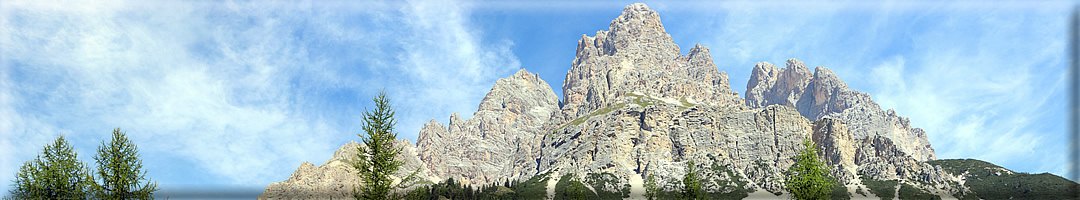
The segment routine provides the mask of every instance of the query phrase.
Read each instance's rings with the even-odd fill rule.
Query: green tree
[[[655,175],[650,173],[647,177],[644,184],[645,185],[646,193],[645,195],[648,200],[653,200],[658,199],[659,195],[659,189]]]
[[[570,173],[567,173],[562,176],[556,184],[555,193],[554,199],[559,200],[564,200],[571,199],[575,200],[580,199],[598,199],[599,197],[591,190],[584,185],[577,177]]]
[[[805,138],[803,141],[804,150],[800,151],[794,158],[795,164],[791,166],[785,174],[785,188],[792,194],[792,198],[797,199],[829,199],[834,184],[832,180],[828,175],[829,169],[822,160],[818,159],[818,153],[816,144],[809,138]]]
[[[705,195],[703,189],[702,191],[701,182],[694,167],[694,163],[692,160],[687,162],[686,168],[687,172],[683,178],[683,184],[684,186],[683,191],[683,195],[684,199],[705,199]]]
[[[91,198],[91,190],[95,184],[86,165],[77,159],[77,154],[64,136],[59,136],[53,143],[44,147],[42,152],[34,160],[25,162],[17,173],[12,185],[13,189],[9,191],[12,199],[86,199]]]
[[[128,139],[125,132],[121,132],[119,128],[112,130],[112,140],[108,143],[102,140],[102,145],[98,149],[98,153],[94,158],[96,162],[98,171],[96,175],[101,182],[94,188],[95,198],[100,199],[152,199],[152,193],[158,190],[157,183],[151,183],[146,177],[146,172],[142,170],[142,162],[139,156],[137,146],[134,142]]]
[[[395,186],[391,177],[405,163],[394,158],[401,153],[402,148],[393,146],[397,133],[393,131],[396,124],[394,117],[395,112],[391,107],[390,100],[386,95],[385,91],[380,91],[379,95],[373,98],[376,108],[373,112],[365,109],[363,116],[363,124],[364,134],[358,134],[364,144],[358,147],[357,159],[351,162],[352,166],[359,171],[358,175],[364,183],[355,194],[356,199],[385,199],[402,198],[393,194],[393,190],[406,188],[410,186],[404,183],[414,182],[419,171],[419,167],[411,174],[403,179]]]

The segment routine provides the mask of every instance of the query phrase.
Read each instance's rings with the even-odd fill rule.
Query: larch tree
[[[419,171],[419,167],[410,175],[401,179],[396,185],[392,176],[405,163],[395,158],[402,152],[402,147],[395,147],[393,143],[396,139],[397,133],[393,131],[396,124],[394,116],[395,112],[391,107],[390,100],[386,95],[385,91],[380,91],[379,95],[373,98],[376,107],[373,111],[365,109],[363,116],[363,127],[364,133],[359,134],[364,145],[358,147],[357,158],[350,163],[358,171],[358,175],[363,182],[358,191],[354,191],[356,199],[393,199],[401,198],[393,193],[395,189],[403,189],[409,187],[404,183],[413,182]]]
[[[785,174],[785,189],[789,191],[794,199],[829,199],[832,188],[834,183],[828,175],[829,171],[828,166],[820,159],[818,159],[818,153],[816,144],[809,138],[804,138],[803,143],[804,149],[797,154],[794,158],[795,164],[790,167]]]
[[[705,199],[705,195],[701,185],[701,181],[699,177],[698,178],[698,173],[695,169],[695,165],[692,160],[687,162],[686,168],[687,172],[683,178],[683,195],[684,199],[694,199],[692,200],[701,199]]]
[[[646,191],[645,197],[649,200],[655,200],[659,198],[660,187],[657,184],[657,179],[655,175],[651,173],[650,173],[644,182],[644,186]]]
[[[152,194],[158,190],[157,183],[151,183],[146,177],[146,172],[142,170],[142,162],[139,156],[137,146],[131,140],[126,137],[126,132],[122,132],[118,127],[112,131],[112,138],[110,142],[102,141],[102,145],[98,149],[98,153],[94,158],[96,162],[98,170],[96,174],[96,178],[101,181],[94,189],[95,198],[100,199],[153,199]]]
[[[87,199],[92,198],[92,189],[95,185],[88,169],[77,157],[77,153],[64,136],[60,136],[51,143],[45,146],[42,152],[34,160],[25,162],[17,173],[12,183],[13,188],[9,191],[11,199]]]

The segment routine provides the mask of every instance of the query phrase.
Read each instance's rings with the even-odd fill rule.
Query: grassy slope
[[[1075,188],[1078,184],[1059,176],[1047,173],[1038,174],[1014,173],[1010,174],[1008,170],[996,165],[983,161],[971,159],[949,159],[947,160],[936,160],[926,162],[932,165],[940,166],[948,172],[957,175],[968,172],[967,179],[964,185],[970,188],[974,194],[966,195],[964,199],[978,198],[983,199],[1061,199],[1078,198],[1071,188]]]

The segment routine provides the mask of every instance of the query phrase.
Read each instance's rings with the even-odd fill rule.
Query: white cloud
[[[929,31],[912,33],[913,53],[884,61],[864,74],[876,93],[871,93],[883,108],[896,108],[900,114],[911,118],[914,126],[925,129],[940,158],[977,158],[1020,171],[1051,170],[1054,174],[1063,175],[1064,156],[1053,152],[1065,152],[1064,133],[1057,118],[1064,117],[1048,111],[1048,106],[1064,99],[1052,99],[1061,96],[1064,77],[1064,47],[1061,39],[1064,21],[1062,16],[1033,14],[1028,12],[974,9],[961,11],[937,23],[927,24]]]
[[[2,70],[0,76],[0,147],[0,182],[9,182],[20,162],[33,156],[43,143],[60,133],[71,135],[85,162],[90,160],[93,150],[112,128],[120,125],[139,145],[152,179],[168,183],[190,183],[190,179],[227,184],[261,185],[284,180],[302,160],[322,164],[340,144],[357,138],[360,111],[380,87],[388,89],[398,111],[400,138],[414,138],[421,125],[432,117],[444,121],[452,111],[468,116],[497,78],[508,76],[521,66],[510,51],[511,41],[484,41],[482,32],[474,30],[468,3],[411,1],[406,3],[372,2],[377,7],[354,7],[364,2],[334,4],[241,2],[148,4],[123,2],[67,6],[29,2],[5,2],[0,36]]]

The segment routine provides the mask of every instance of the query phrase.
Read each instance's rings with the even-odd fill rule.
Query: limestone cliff
[[[498,80],[482,101],[478,109],[471,118],[463,121],[457,113],[451,115],[449,125],[445,126],[433,120],[426,124],[419,134],[417,145],[420,150],[419,155],[435,175],[442,177],[452,177],[464,184],[480,185],[519,177],[506,175],[514,172],[508,166],[517,166],[533,162],[532,158],[539,154],[539,141],[543,134],[541,128],[558,108],[557,97],[547,83],[539,78],[538,74],[532,74],[523,69],[510,77]]]
[[[927,139],[926,133],[922,129],[911,127],[909,119],[900,116],[892,109],[885,111],[871,99],[870,95],[856,90],[852,90],[832,72],[828,68],[819,66],[814,69],[813,74],[801,61],[794,59],[788,59],[785,68],[779,69],[775,66],[766,62],[758,63],[754,66],[750,79],[747,84],[746,105],[755,108],[760,108],[770,105],[782,105],[796,108],[802,116],[812,120],[817,120],[827,118],[839,119],[849,125],[855,139],[865,139],[870,137],[879,136],[896,141],[905,141],[898,144],[899,149],[919,161],[936,160],[936,154]]]

